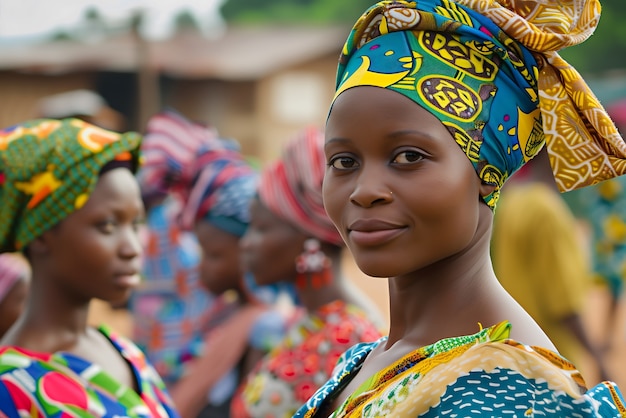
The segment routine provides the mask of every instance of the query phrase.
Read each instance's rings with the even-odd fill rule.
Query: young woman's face
[[[469,246],[475,238],[479,217],[480,181],[471,164],[444,126],[431,114],[404,96],[390,90],[370,86],[352,88],[342,93],[335,101],[327,122],[325,151],[328,164],[323,187],[323,193],[326,210],[347,244],[360,268],[368,275],[379,277],[392,277],[414,272],[460,252]]]
[[[245,270],[251,272],[259,285],[265,285],[285,281],[292,282],[295,278],[296,274],[295,259],[304,251],[304,242],[308,237],[289,223],[278,217],[257,199],[253,199],[250,209],[251,222],[240,244],[242,251],[242,260]]]
[[[122,302],[129,296],[131,291],[140,281],[139,274],[141,263],[140,256],[142,250],[138,233],[140,225],[144,218],[144,210],[138,185],[131,172],[124,168],[116,168],[102,174],[88,200],[82,208],[71,214],[55,227],[44,234],[49,268],[46,274],[46,280],[55,280],[56,286],[61,288],[68,297],[80,302],[96,298],[112,302]]]
[[[203,252],[200,268],[200,279],[206,289],[215,294],[222,294],[228,290],[238,288],[242,282],[242,277],[239,253],[239,237],[225,231],[205,221],[200,221],[196,223],[195,230],[198,240]]]

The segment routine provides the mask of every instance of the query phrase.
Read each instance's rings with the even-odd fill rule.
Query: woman
[[[304,401],[329,377],[340,354],[353,344],[364,341],[375,341],[380,335],[378,329],[367,316],[374,311],[344,282],[341,273],[342,240],[326,215],[321,198],[321,188],[324,169],[323,156],[323,135],[319,130],[311,128],[306,130],[288,144],[281,159],[263,170],[257,196],[252,202],[250,227],[241,241],[243,263],[260,285],[282,282],[292,283],[302,309],[288,329],[285,339],[257,364],[237,391],[232,404],[231,417],[291,416]]]
[[[207,140],[216,138],[216,133],[212,130],[191,122],[174,111],[163,111],[151,117],[147,125],[141,149],[143,162],[137,176],[147,213],[144,240],[145,251],[142,268],[142,281],[130,299],[129,308],[133,318],[133,339],[142,350],[168,386],[174,385],[184,372],[187,363],[197,357],[202,350],[204,336],[219,313],[225,306],[218,298],[204,290],[199,279],[199,269],[202,251],[193,230],[182,228],[179,221],[184,203],[182,193],[172,193],[183,177],[188,178],[189,168],[199,149]]]
[[[553,51],[584,39],[595,27],[599,8],[596,2],[530,2],[508,2],[506,7],[492,1],[421,0],[417,2],[386,1],[375,4],[358,20],[343,50],[338,71],[336,94],[327,120],[325,149],[327,165],[323,191],[325,207],[361,269],[368,275],[389,278],[390,334],[374,343],[356,345],[343,355],[332,378],[305,403],[294,417],[331,417],[391,416],[395,417],[476,416],[625,416],[623,396],[614,384],[605,382],[588,391],[577,369],[560,355],[536,323],[500,285],[492,269],[489,250],[493,213],[502,183],[546,144],[557,183],[563,191],[626,173],[626,145],[580,77]]]
[[[134,133],[119,134],[101,129],[77,119],[51,120],[33,120],[0,133],[0,171],[3,175],[0,190],[0,251],[22,251],[28,259],[32,272],[30,295],[25,311],[0,342],[0,412],[9,417],[73,415],[151,417],[177,416],[160,378],[135,345],[117,336],[104,327],[97,329],[87,326],[87,320],[90,301],[96,298],[112,303],[123,302],[139,282],[141,248],[137,231],[145,215],[139,189],[133,175],[136,168],[141,137]]]
[[[258,175],[241,153],[235,141],[218,138],[217,133],[168,110],[153,117],[143,145],[147,164],[140,177],[146,191],[156,189],[179,196],[182,205],[177,221],[183,231],[193,231],[201,248],[198,281],[210,294],[217,297],[215,305],[220,306],[219,310],[212,309],[204,314],[205,324],[201,338],[200,350],[187,350],[195,355],[180,360],[181,375],[170,387],[171,395],[182,417],[227,417],[231,398],[238,383],[252,367],[283,335],[283,319],[268,308],[271,298],[262,300],[262,295],[271,294],[269,290],[249,289],[244,280],[239,261],[239,242],[248,227],[250,202],[256,190]],[[188,292],[197,293],[200,289],[188,289]]]

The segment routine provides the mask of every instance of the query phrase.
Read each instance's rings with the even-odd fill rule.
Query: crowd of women
[[[593,0],[563,2],[474,0],[398,0],[375,3],[356,22],[340,55],[335,94],[324,129],[308,127],[287,143],[280,158],[261,167],[241,152],[237,142],[170,109],[152,116],[143,134],[106,130],[76,114],[66,118],[30,120],[0,131],[0,248],[8,266],[0,271],[0,297],[2,313],[0,347],[0,416],[197,417],[325,417],[546,416],[626,417],[624,398],[617,385],[607,380],[591,387],[526,310],[501,286],[490,259],[492,223],[504,182],[537,155],[561,192],[626,175],[626,143],[583,79],[556,52],[587,39],[598,24],[600,4]],[[346,249],[364,274],[388,280],[390,323],[384,331],[372,302],[344,276],[341,263]],[[92,298],[129,307],[136,329],[129,339],[105,327],[92,328],[87,319]]]

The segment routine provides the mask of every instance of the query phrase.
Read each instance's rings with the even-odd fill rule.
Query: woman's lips
[[[358,245],[365,246],[374,246],[386,243],[392,240],[405,231],[406,227],[402,225],[385,221],[373,219],[368,220],[358,220],[352,223],[349,228],[349,237],[351,241]]]
[[[125,287],[135,287],[139,285],[141,280],[140,275],[136,273],[130,273],[128,274],[120,274],[115,276],[115,280],[116,284]]]

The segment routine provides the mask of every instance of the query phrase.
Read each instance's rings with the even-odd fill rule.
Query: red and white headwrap
[[[166,110],[152,116],[147,124],[146,131],[141,147],[142,157],[142,164],[137,176],[142,192],[145,196],[155,192],[167,193],[173,191],[184,196],[193,177],[193,164],[200,149],[218,139],[218,135],[215,129],[191,121],[182,115],[172,110]]]
[[[324,139],[324,133],[318,129],[312,127],[305,130],[287,144],[280,159],[267,167],[262,173],[259,188],[259,195],[261,202],[273,212],[290,223],[324,242],[328,242],[338,246],[344,246],[343,241],[324,209],[322,195],[322,184],[326,166],[326,159],[323,151]]]

